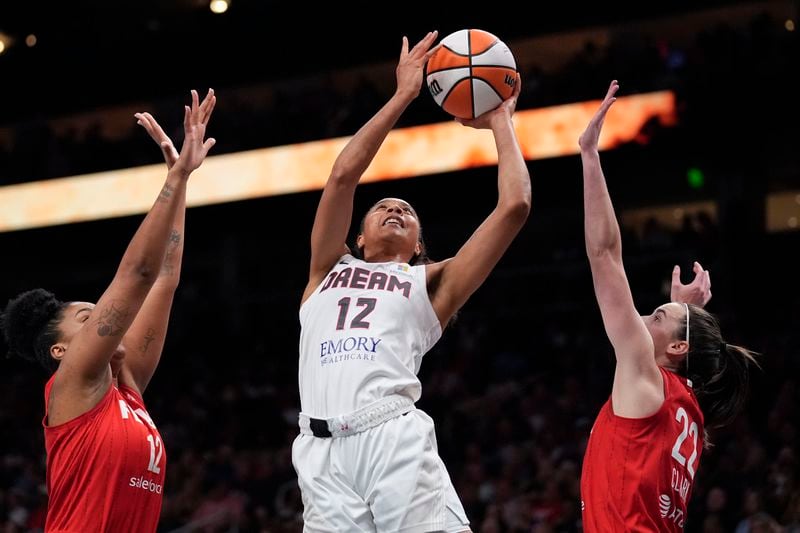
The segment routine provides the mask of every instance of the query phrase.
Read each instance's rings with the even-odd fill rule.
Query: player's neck
[[[390,250],[377,250],[377,251],[364,254],[364,261],[374,263],[390,262],[407,263],[408,261],[408,254],[400,253]]]

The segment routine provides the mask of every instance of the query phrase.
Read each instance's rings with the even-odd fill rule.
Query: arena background
[[[800,483],[797,376],[800,359],[798,256],[800,209],[797,2],[657,2],[631,6],[561,2],[546,6],[435,4],[380,5],[374,2],[284,3],[231,0],[227,13],[213,14],[206,0],[52,3],[32,0],[0,7],[0,202],[0,217],[20,208],[13,188],[39,181],[160,164],[160,151],[135,123],[132,112],[150,110],[180,143],[181,108],[191,89],[215,88],[219,102],[209,128],[215,156],[350,136],[391,94],[402,34],[416,41],[432,28],[444,35],[468,26],[492,31],[515,52],[523,82],[519,112],[601,99],[611,78],[621,80],[620,97],[672,91],[676,120],[648,119],[633,137],[601,154],[615,206],[623,224],[625,261],[638,309],[644,313],[667,300],[671,267],[679,263],[687,283],[693,259],[711,270],[713,297],[707,308],[721,317],[728,340],[760,351],[763,371],[755,373],[746,411],[729,429],[713,434],[715,446],[704,453],[690,506],[687,532],[800,531]],[[476,532],[580,532],[578,474],[590,424],[610,391],[613,355],[601,324],[583,248],[581,164],[574,152],[530,160],[534,206],[529,222],[483,287],[472,297],[421,367],[422,407],[436,420],[440,450]],[[296,431],[298,304],[307,275],[309,234],[319,192],[311,190],[193,207],[188,211],[183,272],[162,362],[144,398],[165,439],[169,462],[160,532],[292,532],[302,530],[300,499],[289,454]],[[64,299],[95,300],[109,281],[141,214],[0,232],[0,298],[4,301],[23,290],[43,285]],[[0,370],[0,532],[41,531],[46,502],[41,421],[45,374],[24,362],[1,359]],[[450,257],[495,204],[497,168],[487,165],[362,185],[356,195],[356,219],[376,199],[391,195],[409,200],[420,214],[431,256]],[[448,120],[424,88],[397,128],[443,123]],[[225,166],[226,174],[207,176],[223,184],[236,178],[236,167]],[[47,197],[49,213],[70,199]],[[29,199],[48,194],[36,183]]]

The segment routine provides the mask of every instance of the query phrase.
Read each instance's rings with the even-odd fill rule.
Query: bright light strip
[[[163,183],[166,173],[165,165],[159,164],[106,172],[0,187],[0,232],[124,216],[146,212],[151,206]],[[197,206],[319,189],[323,187],[335,159],[350,137],[337,138],[209,157],[190,179],[188,190],[188,206]],[[379,153],[362,178],[362,183],[449,172],[498,163],[491,131],[477,130],[449,122],[393,130],[387,137]],[[517,112],[515,116],[516,131],[526,159],[531,160],[577,154],[577,139],[599,105],[599,100]],[[675,121],[675,98],[673,93],[664,91],[618,98],[604,125],[599,149],[608,149],[635,139],[646,122],[656,115],[667,125]]]

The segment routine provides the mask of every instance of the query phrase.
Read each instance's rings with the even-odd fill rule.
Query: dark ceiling
[[[430,29],[438,29],[441,35],[469,26],[489,30],[506,40],[593,25],[633,21],[648,17],[745,2],[710,0],[624,3],[625,8],[605,3],[552,2],[545,7],[538,3],[491,3],[435,2],[426,3],[342,2],[276,2],[261,0],[232,0],[227,14],[215,15],[208,9],[208,0],[87,0],[81,1],[21,0],[0,2],[0,31],[16,41],[0,57],[0,125],[130,101],[138,101],[184,92],[187,87],[234,86],[396,58],[403,33],[416,40]],[[32,33],[37,36],[37,45],[27,48],[24,37]]]

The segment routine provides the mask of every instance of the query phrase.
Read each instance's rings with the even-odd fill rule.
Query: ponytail
[[[754,365],[758,367],[754,352],[739,346],[728,344],[723,340],[718,322],[711,314],[698,306],[690,305],[690,326],[691,336],[687,362],[688,372],[687,378],[692,382],[692,387],[704,416],[706,429],[721,428],[731,423],[743,408],[748,392],[750,367]]]

